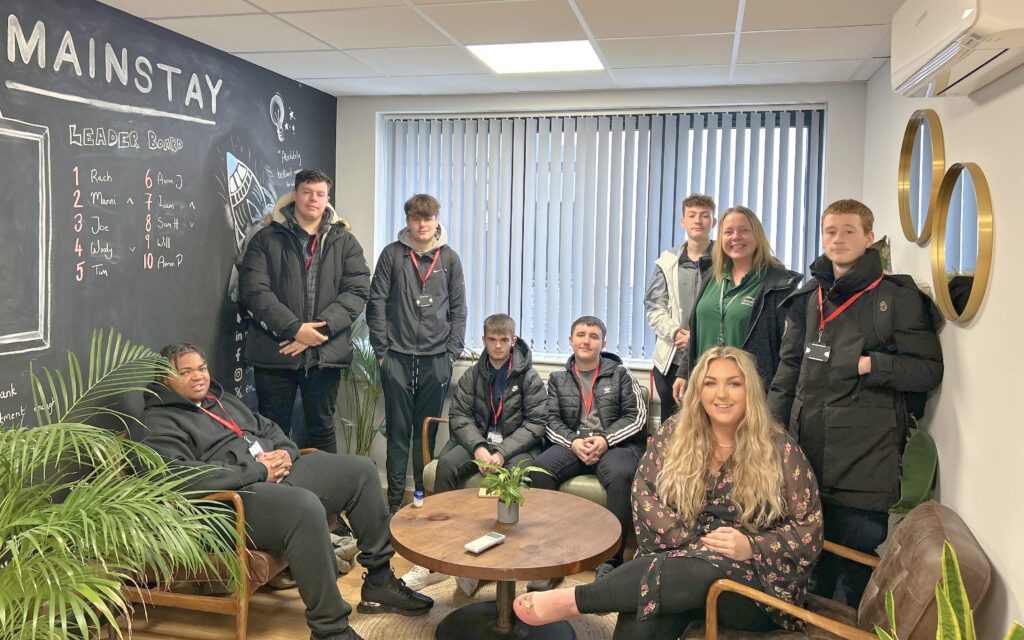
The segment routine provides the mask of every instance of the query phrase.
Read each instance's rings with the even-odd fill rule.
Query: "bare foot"
[[[534,626],[577,618],[581,616],[576,604],[574,588],[567,588],[541,592],[532,592],[521,595],[515,599],[513,604],[516,615],[524,623]]]

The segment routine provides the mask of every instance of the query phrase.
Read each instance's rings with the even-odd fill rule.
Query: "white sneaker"
[[[458,576],[460,577],[456,577],[456,582],[459,587],[467,597],[471,597],[479,586],[480,580],[473,578]]]
[[[419,565],[414,565],[410,571],[401,577],[402,581],[411,589],[415,591],[419,591],[430,585],[445,580],[451,576],[438,572],[431,571]]]

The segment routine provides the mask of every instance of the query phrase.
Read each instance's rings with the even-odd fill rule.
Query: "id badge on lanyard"
[[[421,294],[415,298],[415,303],[418,308],[424,308],[432,306],[434,302],[433,296],[424,291],[427,281],[434,271],[434,268],[439,258],[440,248],[435,250],[434,257],[428,270],[427,276],[425,278],[420,271],[420,267],[413,250],[410,247],[409,254],[415,270],[422,284]]]

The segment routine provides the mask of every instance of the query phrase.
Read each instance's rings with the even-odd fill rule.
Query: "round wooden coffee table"
[[[428,569],[451,575],[497,581],[497,601],[467,605],[447,616],[438,627],[435,637],[439,639],[472,638],[522,639],[575,638],[571,626],[566,622],[534,627],[519,623],[512,610],[516,581],[557,578],[594,568],[614,555],[620,543],[621,527],[610,511],[588,500],[564,493],[540,489],[524,490],[525,503],[520,507],[520,521],[514,525],[497,522],[497,499],[479,497],[478,489],[463,489],[426,497],[421,508],[405,506],[392,517],[390,528],[392,544],[403,557]],[[505,542],[476,556],[465,550],[464,544],[492,531],[506,535]]]

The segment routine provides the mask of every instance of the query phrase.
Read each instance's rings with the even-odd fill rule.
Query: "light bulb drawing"
[[[283,100],[278,92],[270,99],[269,113],[271,122],[275,125],[279,142],[284,142],[284,131],[285,109]]]

